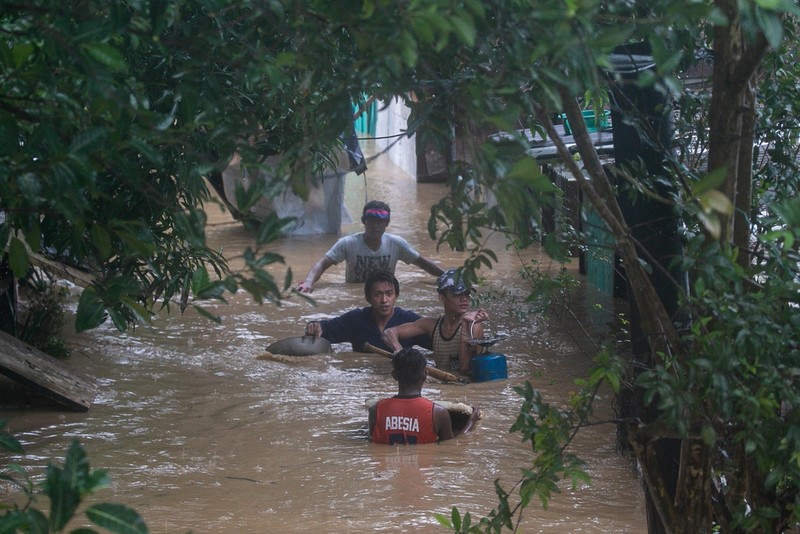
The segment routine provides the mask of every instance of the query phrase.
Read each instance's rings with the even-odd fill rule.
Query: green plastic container
[[[593,133],[606,129],[610,123],[610,110],[605,110],[599,124],[597,123],[594,110],[583,110],[582,114],[587,127],[588,132]],[[572,135],[572,131],[570,127],[565,113],[562,113],[561,116],[563,120],[564,131],[565,135]]]

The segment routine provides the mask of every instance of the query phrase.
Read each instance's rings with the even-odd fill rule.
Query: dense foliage
[[[289,24],[290,15],[280,3],[174,2],[3,2],[0,23],[2,71],[0,78],[0,181],[1,236],[13,273],[22,278],[29,267],[29,252],[46,254],[97,273],[97,281],[83,293],[77,316],[78,330],[95,327],[109,316],[121,330],[137,320],[146,320],[153,306],[178,297],[184,307],[191,292],[196,300],[219,297],[242,286],[259,299],[279,300],[289,281],[279,287],[262,269],[281,258],[249,250],[245,258],[250,273],[229,273],[222,255],[205,247],[203,203],[210,199],[203,177],[222,171],[236,150],[253,166],[261,155],[285,152],[292,171],[284,184],[273,184],[274,192],[288,186],[303,194],[310,178],[319,173],[349,118],[349,89],[335,74],[348,68],[336,59],[348,41],[326,32],[312,32],[327,43],[313,42],[314,55],[302,50],[304,36]],[[259,245],[277,237],[290,221],[267,220],[257,231]],[[263,186],[238,199],[243,212],[263,190]],[[305,64],[310,57],[319,62],[313,70]]]
[[[203,204],[209,198],[203,178],[221,172],[236,151],[252,166],[265,154],[285,153],[285,177],[240,194],[240,207],[287,187],[302,195],[323,169],[351,118],[350,100],[363,92],[381,97],[400,95],[412,109],[411,130],[419,129],[437,146],[450,151],[457,136],[467,146],[448,171],[451,193],[433,208],[429,229],[443,244],[472,251],[466,271],[492,265],[494,254],[483,248],[488,232],[505,232],[522,248],[541,240],[553,257],[569,257],[562,238],[577,232],[547,233],[538,214],[557,203],[556,190],[525,151],[529,145],[520,125],[553,138],[562,164],[580,184],[585,201],[606,225],[624,269],[638,329],[633,358],[610,349],[599,354],[596,368],[567,407],[551,406],[533,387],[520,388],[525,403],[515,428],[531,443],[534,460],[520,481],[516,498],[498,482],[499,509],[474,525],[454,511],[451,521],[457,531],[511,529],[533,496],[546,503],[562,478],[582,479],[581,463],[568,452],[573,433],[590,420],[594,392],[602,386],[629,393],[637,407],[624,421],[622,433],[641,465],[653,532],[782,531],[800,519],[800,451],[798,285],[800,201],[798,197],[798,64],[794,45],[798,8],[792,0],[500,1],[359,2],[206,0],[196,2],[131,0],[0,2],[0,132],[0,238],[14,274],[25,276],[31,255],[42,251],[99,273],[96,283],[82,294],[77,327],[90,329],[110,317],[120,329],[148,316],[154,305],[217,298],[243,287],[257,298],[277,301],[287,295],[292,273],[279,285],[262,268],[282,259],[254,250],[246,252],[247,273],[229,273],[221,254],[205,247]],[[582,122],[581,107],[606,105],[635,132],[643,151],[656,155],[656,170],[635,158],[607,173]],[[655,206],[667,211],[682,253],[669,258],[654,258],[625,210],[632,205]],[[614,67],[611,54],[630,42],[643,45],[654,65],[623,82]],[[619,97],[619,87],[635,87],[663,99],[650,115],[636,112]],[[557,140],[552,118],[564,111],[573,126],[578,156]],[[278,236],[292,222],[266,219],[256,233],[259,246]],[[652,278],[665,272],[677,301],[668,303]],[[487,131],[511,132],[507,143],[484,142]],[[712,72],[698,74],[699,85],[687,82],[702,57]],[[671,143],[656,135],[669,121],[675,125]]]
[[[76,514],[82,502],[96,492],[109,486],[111,480],[104,470],[91,470],[85,451],[77,440],[73,440],[67,453],[62,467],[49,463],[44,481],[36,485],[22,466],[16,463],[6,463],[0,467],[0,481],[20,487],[27,502],[0,506],[3,510],[0,520],[0,532],[32,532],[45,534],[65,531],[69,524],[77,521]],[[127,506],[115,503],[103,502],[88,506],[83,512],[92,523],[111,532],[122,534],[146,534],[149,530],[139,514]],[[0,449],[9,454],[24,455],[24,450],[18,440],[4,430],[5,422],[0,419]],[[49,503],[49,513],[42,512],[39,499],[46,496]],[[91,533],[95,531],[87,527],[69,531],[75,533]]]

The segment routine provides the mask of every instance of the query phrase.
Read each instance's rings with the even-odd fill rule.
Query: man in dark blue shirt
[[[309,322],[306,327],[306,335],[323,337],[332,343],[350,342],[354,351],[364,352],[363,346],[365,342],[385,350],[391,350],[382,341],[383,329],[415,321],[420,318],[418,314],[395,306],[399,293],[399,283],[393,275],[384,271],[373,271],[367,277],[364,288],[366,299],[370,306],[349,311],[337,318]],[[432,347],[431,336],[423,335],[418,337],[403,339],[401,342],[404,347],[420,346],[427,349]]]

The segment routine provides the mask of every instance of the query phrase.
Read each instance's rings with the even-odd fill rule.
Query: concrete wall
[[[416,180],[417,176],[417,162],[415,144],[415,136],[409,137],[405,134],[407,127],[410,110],[401,99],[395,97],[389,101],[379,101],[375,135],[377,138],[375,146],[380,153],[386,151],[392,162]]]

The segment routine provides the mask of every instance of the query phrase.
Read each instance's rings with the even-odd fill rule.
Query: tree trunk
[[[752,83],[748,83],[742,93],[742,104],[741,139],[739,145],[739,154],[735,209],[733,232],[733,241],[735,246],[739,248],[739,254],[737,258],[739,265],[746,267],[750,265],[751,254],[750,237],[750,221],[752,213],[752,184],[753,150],[755,131],[755,93]]]
[[[13,274],[8,262],[8,258],[5,254],[0,261],[0,330],[4,331],[12,335],[16,335],[16,315],[18,307],[18,300],[17,281]]]
[[[680,337],[643,264],[639,259],[631,230],[625,221],[619,205],[615,197],[613,188],[607,177],[587,130],[577,101],[564,92],[563,97],[564,109],[573,127],[573,136],[584,163],[584,168],[589,177],[579,168],[554,128],[546,111],[542,108],[535,108],[535,113],[555,145],[563,163],[580,185],[582,190],[594,208],[609,227],[617,243],[617,248],[626,268],[636,302],[641,312],[642,326],[653,354],[667,354],[678,355],[681,360],[684,356]]]
[[[753,105],[754,97],[747,94],[752,91],[751,81],[768,47],[764,37],[761,33],[751,42],[746,42],[742,30],[736,0],[715,0],[714,4],[727,16],[730,25],[714,27],[714,63],[712,79],[712,93],[709,115],[709,151],[708,172],[725,169],[725,181],[719,189],[730,201],[732,206],[740,207],[750,195],[750,184],[752,169],[752,124],[748,124],[747,107]],[[740,223],[738,232],[734,230],[734,216],[721,214],[721,240],[742,247],[744,252],[750,247],[746,237],[744,242],[740,241],[741,235],[750,233]],[[741,215],[746,216],[750,213],[749,204]],[[746,150],[750,155],[741,153]]]

